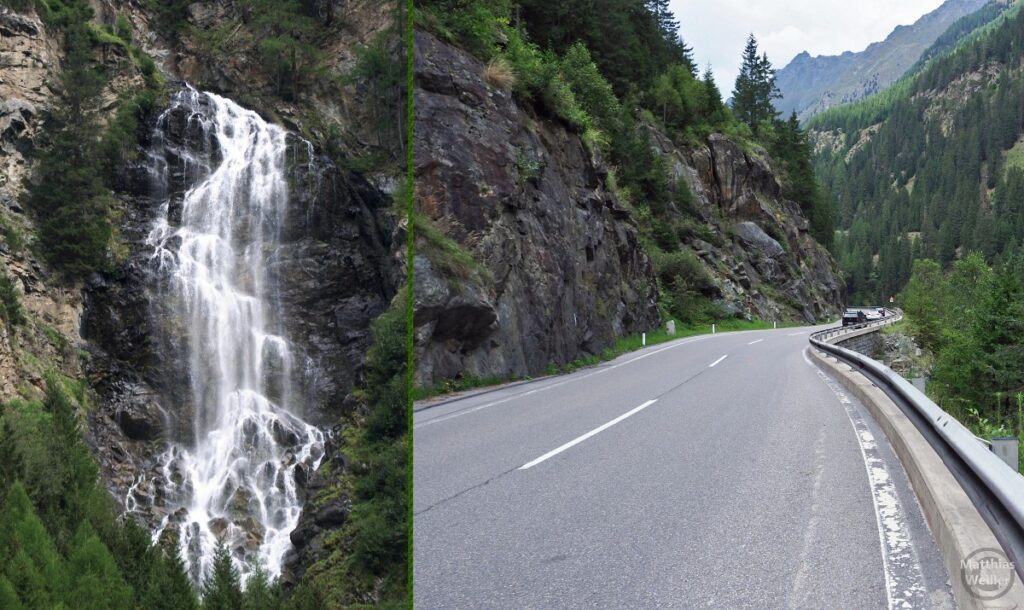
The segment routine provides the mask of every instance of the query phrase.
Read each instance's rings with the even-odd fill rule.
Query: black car
[[[866,314],[860,310],[847,310],[842,317],[842,326],[846,326],[862,324],[867,322]]]

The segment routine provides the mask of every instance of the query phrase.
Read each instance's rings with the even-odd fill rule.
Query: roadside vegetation
[[[948,272],[935,261],[926,259],[915,261],[911,277],[902,299],[910,333],[919,345],[933,354],[934,362],[926,393],[940,406],[979,436],[988,439],[994,436],[1016,436],[1024,444],[1024,267],[1019,256],[991,268],[980,253],[972,253],[957,261]]]

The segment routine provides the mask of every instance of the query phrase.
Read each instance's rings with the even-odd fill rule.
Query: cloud
[[[754,33],[758,40],[760,49],[768,54],[775,68],[782,68],[797,54],[806,50],[812,55],[833,55],[848,51],[861,51],[870,43],[884,39],[897,25],[913,23],[921,16],[943,4],[941,0],[672,0],[672,9],[681,23],[681,36],[694,50],[699,66],[711,65],[723,95],[729,96],[741,63],[740,58],[748,33]]]

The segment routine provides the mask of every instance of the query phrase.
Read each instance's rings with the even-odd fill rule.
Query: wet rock
[[[327,503],[317,511],[315,518],[315,523],[322,527],[340,526],[347,520],[348,511],[342,500],[338,499]]]
[[[274,439],[278,444],[285,446],[296,446],[299,442],[299,435],[289,426],[279,420],[275,420],[271,426],[271,432]]]
[[[259,521],[250,515],[241,519],[236,521],[236,525],[240,528],[243,534],[243,546],[246,551],[251,552],[257,551],[264,541],[265,529]]]
[[[218,541],[223,542],[225,534],[230,524],[227,518],[217,517],[210,520],[207,525],[211,532]]]
[[[232,516],[238,517],[250,514],[253,502],[253,498],[251,493],[246,487],[240,487],[234,491],[227,509]]]
[[[320,530],[315,523],[309,522],[300,522],[300,523],[289,535],[290,540],[297,549],[304,547]]]
[[[123,402],[116,405],[114,415],[114,419],[129,438],[137,440],[154,440],[159,438],[164,434],[166,417],[164,410],[153,400],[138,400],[129,402]]]

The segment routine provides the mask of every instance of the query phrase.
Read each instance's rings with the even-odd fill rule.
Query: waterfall
[[[209,571],[218,542],[226,544],[245,579],[259,561],[271,576],[278,576],[303,504],[298,479],[317,468],[324,453],[324,433],[297,416],[299,398],[291,387],[296,357],[284,332],[275,283],[269,278],[268,267],[276,255],[289,200],[287,132],[227,99],[187,87],[172,95],[170,107],[158,120],[151,155],[154,191],[162,200],[162,209],[147,238],[157,291],[174,318],[155,321],[181,348],[190,386],[169,399],[187,414],[191,411],[191,431],[170,439],[160,463],[164,519],[154,532],[154,539],[176,544],[192,578],[198,583]],[[184,134],[185,144],[167,142],[173,128]],[[183,184],[176,192],[170,185],[175,179]]]

